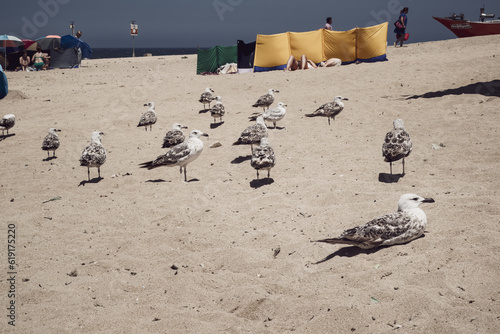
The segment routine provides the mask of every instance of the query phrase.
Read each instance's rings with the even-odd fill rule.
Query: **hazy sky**
[[[479,16],[479,8],[485,3],[486,12],[500,15],[500,0],[352,0],[347,1],[323,0],[300,1],[296,0],[78,0],[2,0],[0,15],[0,34],[12,34],[21,38],[34,39],[50,34],[64,35],[71,33],[69,26],[71,21],[75,22],[76,29],[83,31],[82,39],[92,47],[131,47],[130,22],[135,19],[139,29],[139,34],[135,39],[135,47],[210,47],[216,45],[233,45],[239,39],[249,42],[255,41],[257,34],[272,34],[290,31],[297,32],[315,30],[323,27],[327,16],[333,16],[333,29],[340,31],[377,24],[386,21],[390,22],[388,40],[390,44],[394,41],[393,22],[397,19],[401,8],[409,7],[408,22],[409,42],[418,42],[456,38],[453,34],[434,20],[432,16],[448,16],[451,12],[464,13],[467,18],[477,20]]]

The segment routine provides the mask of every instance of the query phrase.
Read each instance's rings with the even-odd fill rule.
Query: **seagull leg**
[[[90,181],[90,170],[88,166],[88,181]]]
[[[328,123],[330,126],[330,117],[328,117]]]
[[[392,176],[392,160],[390,163],[390,173]]]
[[[49,151],[47,151],[48,157],[49,159],[50,156]]]
[[[257,179],[259,179],[259,172],[260,171],[256,170],[257,174]]]
[[[403,169],[403,175],[405,175],[405,160],[403,157],[402,161]]]
[[[268,179],[270,179],[270,169],[268,169]]]
[[[187,174],[186,167],[188,166],[184,166],[184,181],[187,182]]]
[[[98,178],[100,179],[101,178],[100,175],[100,167],[98,167]]]
[[[180,166],[180,172],[181,182],[182,180],[182,166]]]

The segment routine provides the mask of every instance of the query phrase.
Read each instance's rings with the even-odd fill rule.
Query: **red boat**
[[[432,17],[451,31],[459,38],[466,37],[500,34],[500,19],[494,19],[496,14],[488,14],[484,13],[484,8],[480,8],[480,21],[473,21],[465,19],[463,14],[457,15],[453,13],[450,17]],[[492,20],[485,21],[485,19],[490,19]]]

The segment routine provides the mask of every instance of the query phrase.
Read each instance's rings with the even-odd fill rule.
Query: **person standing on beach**
[[[396,37],[397,39],[394,45],[396,47],[399,41],[402,48],[405,37],[405,31],[407,24],[407,19],[408,7],[404,7],[401,11],[398,19],[399,20],[395,22],[396,28],[394,29],[394,33],[396,33]]]
[[[324,29],[329,30],[331,31],[332,29],[332,17],[327,17],[326,22],[324,28]]]

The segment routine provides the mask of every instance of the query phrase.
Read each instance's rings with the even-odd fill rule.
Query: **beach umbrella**
[[[0,48],[3,49],[5,56],[4,64],[6,69],[6,54],[19,51],[20,48],[24,48],[24,44],[21,39],[18,38],[14,36],[8,35],[0,35]]]
[[[24,48],[25,50],[29,50],[28,48],[34,44],[35,44],[35,41],[34,40],[26,39],[22,39],[22,40],[24,44]]]
[[[61,41],[61,37],[57,35],[47,35],[47,36],[39,38],[35,40],[36,44],[36,46],[34,42],[29,48],[29,50],[36,50],[36,47],[39,46],[44,50],[50,50],[56,48],[60,48]]]

